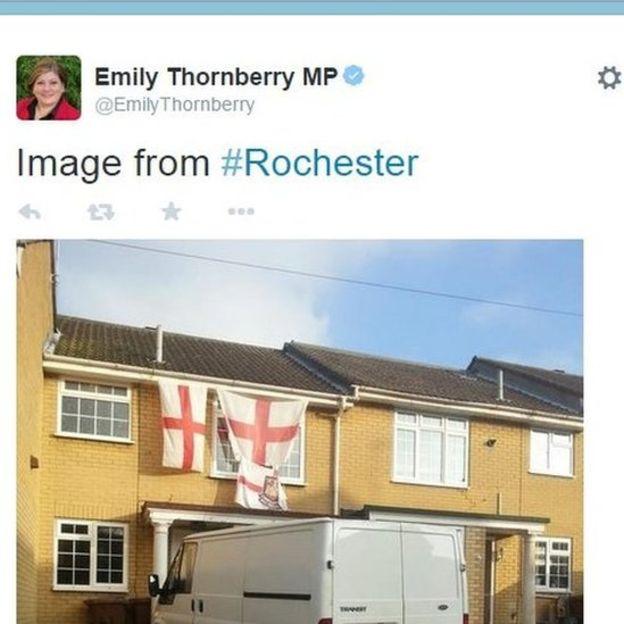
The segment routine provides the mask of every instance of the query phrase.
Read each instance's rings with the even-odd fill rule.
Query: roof
[[[561,370],[552,370],[541,368],[476,356],[471,363],[470,367],[476,362],[480,362],[494,366],[500,369],[515,373],[538,382],[553,386],[559,389],[581,397],[583,396],[583,377],[567,373]]]
[[[57,328],[62,332],[54,355],[140,367],[158,368],[159,370],[232,380],[332,394],[337,394],[336,388],[315,375],[286,355],[282,350],[173,333],[163,332],[163,363],[155,365],[156,345],[156,333],[154,329],[134,327],[60,315],[57,318]]]
[[[455,369],[419,364],[407,361],[295,342],[286,344],[286,350],[296,357],[307,360],[319,369],[331,382],[347,385],[355,385],[422,396],[478,403],[502,405],[498,398],[498,388],[496,383],[478,377],[463,369]],[[552,404],[511,389],[505,388],[505,405],[517,408],[562,414],[573,413],[562,408],[555,408]]]
[[[577,413],[509,388],[505,388],[505,402],[499,401],[497,383],[476,376],[468,370],[439,367],[296,342],[286,343],[283,350],[167,332],[163,332],[163,363],[155,364],[156,330],[59,315],[57,321],[61,336],[54,351],[55,355],[221,379],[331,394],[350,394],[353,386],[361,386],[433,399],[450,400],[544,412],[563,417]]]

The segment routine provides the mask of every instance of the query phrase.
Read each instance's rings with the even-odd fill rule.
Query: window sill
[[[93,435],[86,435],[74,433],[60,432],[53,433],[54,437],[72,439],[91,441],[130,445],[136,444],[133,440]]]
[[[536,587],[535,590],[536,595],[542,595],[546,596],[566,594],[572,594],[571,589],[564,589],[548,588]]]
[[[53,585],[52,588],[53,591],[68,592],[97,593],[110,593],[127,594],[128,590],[127,586],[119,587],[99,586],[95,587],[91,586],[81,586],[77,587],[73,586]]]
[[[391,482],[396,483],[414,485],[428,487],[448,488],[466,490],[470,489],[468,484],[448,484],[434,483],[422,482],[394,477],[391,480]]]
[[[567,479],[574,479],[576,475],[572,474],[562,474],[558,473],[544,472],[533,470],[529,470],[528,472],[533,475],[538,476],[557,477]]]
[[[237,478],[237,474],[229,474],[210,472],[207,476],[210,478],[235,481]],[[309,484],[305,481],[286,479],[280,479],[280,483],[283,485],[299,487],[305,487]]]

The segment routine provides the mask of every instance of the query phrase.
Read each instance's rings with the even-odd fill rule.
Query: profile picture
[[[81,114],[81,62],[78,56],[21,56],[17,59],[16,84],[17,103],[16,108],[17,117],[22,120],[44,120],[48,121],[77,120]]]

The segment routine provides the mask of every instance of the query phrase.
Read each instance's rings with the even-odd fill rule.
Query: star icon
[[[164,219],[167,220],[173,219],[174,220],[179,220],[178,214],[182,209],[175,206],[174,202],[169,202],[169,204],[161,209],[164,213]]]

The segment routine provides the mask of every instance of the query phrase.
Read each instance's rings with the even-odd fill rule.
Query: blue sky
[[[463,368],[475,354],[578,373],[582,372],[582,317],[563,316],[340,283],[113,247],[85,241],[60,241],[58,307],[61,313],[141,326],[161,324],[165,330],[277,347],[291,339],[404,359]],[[138,245],[317,273],[582,313],[582,243],[578,241],[126,241]]]

